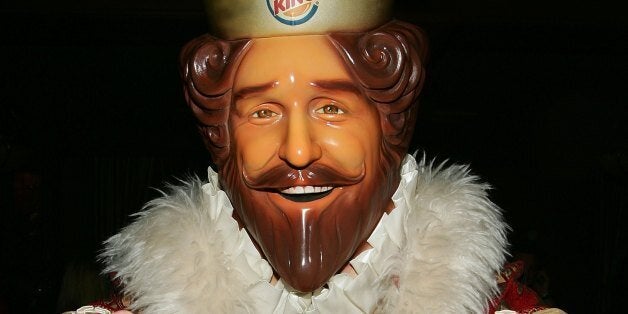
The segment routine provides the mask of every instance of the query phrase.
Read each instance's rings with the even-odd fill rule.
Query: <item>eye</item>
[[[277,114],[277,113],[271,110],[267,109],[263,109],[256,111],[250,116],[253,118],[262,119],[266,119],[271,118],[278,115]]]
[[[337,115],[344,114],[345,112],[337,106],[333,104],[327,104],[314,111],[319,114]]]

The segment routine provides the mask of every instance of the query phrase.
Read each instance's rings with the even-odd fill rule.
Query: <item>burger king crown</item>
[[[232,39],[328,33],[329,32],[353,32],[362,31],[374,28],[383,24],[391,18],[391,8],[393,0],[205,0],[207,10],[214,34],[225,39]]]

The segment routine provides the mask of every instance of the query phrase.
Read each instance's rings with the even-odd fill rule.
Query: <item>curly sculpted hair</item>
[[[385,141],[384,145],[400,159],[406,153],[413,132],[418,104],[418,97],[423,85],[425,74],[424,62],[427,57],[427,41],[422,31],[414,25],[398,21],[392,21],[372,31],[356,33],[333,33],[326,35],[341,57],[354,80],[359,83],[359,87],[368,100],[377,107],[380,117],[380,122]],[[180,64],[186,100],[199,121],[199,129],[216,165],[221,168],[229,154],[230,141],[228,121],[232,100],[232,87],[236,70],[251,44],[251,39],[227,41],[204,34],[185,45],[180,56]]]

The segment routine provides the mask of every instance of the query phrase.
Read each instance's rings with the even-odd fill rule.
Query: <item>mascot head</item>
[[[220,180],[234,207],[234,217],[250,235],[278,278],[295,291],[308,292],[318,289],[345,266],[364,244],[383,214],[392,208],[391,197],[399,183],[399,169],[412,135],[417,108],[417,101],[424,79],[424,66],[427,50],[425,37],[417,27],[390,19],[391,1],[373,0],[360,1],[340,0],[208,0],[207,6],[214,35],[201,36],[187,44],[181,53],[181,68],[187,102],[198,119],[199,129],[218,169]]]

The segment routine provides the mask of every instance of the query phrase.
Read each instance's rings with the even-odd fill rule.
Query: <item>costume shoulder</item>
[[[487,191],[490,187],[471,174],[467,166],[455,165],[447,166],[443,163],[436,166],[431,162],[426,162],[425,157],[416,166],[412,176],[404,176],[402,184],[406,187],[398,190],[403,192],[409,209],[405,223],[406,242],[400,255],[399,290],[390,298],[397,313],[483,313],[488,307],[488,303],[498,292],[495,276],[505,261],[507,241],[506,237],[507,225],[504,223],[500,209],[488,199]]]
[[[271,272],[261,267],[255,271],[246,265],[233,265],[233,260],[246,260],[235,255],[259,255],[250,242],[242,239],[249,236],[239,229],[236,222],[231,218],[232,208],[225,193],[217,188],[217,179],[214,173],[210,178],[210,183],[203,185],[200,180],[194,179],[178,187],[171,187],[167,194],[148,203],[144,210],[136,215],[136,221],[105,242],[105,249],[101,256],[106,265],[105,271],[116,274],[124,288],[124,292],[132,301],[132,310],[140,310],[144,313],[204,313],[210,311],[229,313],[240,312],[248,305],[243,293],[248,283],[244,277],[259,277],[246,272]]]

